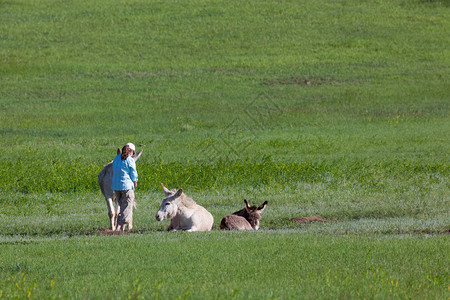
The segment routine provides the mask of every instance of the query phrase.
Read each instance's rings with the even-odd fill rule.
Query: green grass
[[[448,297],[448,235],[441,234],[450,228],[449,199],[449,70],[450,60],[448,31],[450,16],[448,1],[403,0],[387,1],[204,1],[102,1],[0,1],[0,277],[0,297],[13,298],[156,298],[429,298],[440,299]],[[106,207],[97,185],[97,174],[115,155],[116,148],[130,141],[145,150],[138,163],[139,180],[134,235],[111,237],[99,236],[98,230],[108,226]],[[185,192],[214,215],[215,231],[205,234],[163,233],[168,222],[157,222],[154,217],[163,196],[159,186],[160,182],[171,188],[184,188]],[[223,216],[243,207],[243,198],[255,203],[269,202],[258,233],[220,232],[217,228]],[[296,224],[290,218],[316,215],[331,220],[326,223]],[[128,246],[130,250],[121,265],[117,254],[124,254]],[[230,270],[236,261],[242,265],[237,271]]]
[[[3,242],[2,249],[6,251],[7,262],[1,269],[12,275],[0,277],[4,296],[47,298],[51,296],[66,298],[146,298],[157,299],[192,298],[196,299],[227,298],[250,299],[273,298],[287,299],[292,298],[415,298],[442,299],[448,295],[448,240],[443,237],[371,237],[348,236],[344,237],[300,235],[296,232],[274,231],[256,233],[218,232],[194,234],[178,233],[155,233],[151,235],[111,237],[86,237],[58,240],[25,241],[21,243]]]

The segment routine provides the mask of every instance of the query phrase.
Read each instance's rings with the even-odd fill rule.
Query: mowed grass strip
[[[431,236],[420,238],[409,236],[398,237],[388,236],[361,237],[353,236],[340,237],[325,235],[319,236],[303,235],[296,232],[273,231],[269,232],[173,233],[154,233],[145,235],[95,236],[58,240],[22,241],[2,242],[0,289],[3,296],[48,298],[53,296],[72,299],[91,298],[178,298],[235,298],[246,299],[301,298],[305,299],[328,298],[416,298],[439,299],[447,298],[449,277],[448,236]]]
[[[343,235],[348,234],[370,235],[375,234],[439,234],[449,229],[448,195],[445,188],[445,183],[432,184],[429,189],[412,189],[408,186],[391,186],[390,190],[368,191],[365,186],[348,185],[336,186],[326,183],[303,183],[283,186],[269,185],[256,187],[242,186],[219,189],[198,190],[184,189],[185,193],[211,212],[214,217],[214,229],[218,231],[221,218],[244,207],[244,199],[255,205],[268,201],[269,203],[262,215],[261,230],[281,230],[285,229],[296,230],[300,233],[329,234]],[[0,219],[1,236],[10,238],[19,236],[37,239],[47,236],[61,237],[86,235],[109,227],[106,202],[99,191],[92,193],[81,192],[73,193],[38,193],[34,194],[10,193],[3,195],[5,201],[1,210],[3,215]],[[168,226],[169,221],[159,222],[154,218],[164,196],[163,191],[137,191],[136,196],[137,208],[134,212],[134,233],[147,233],[162,231]],[[310,222],[306,224],[299,224],[291,218],[316,216],[330,220],[330,222]]]

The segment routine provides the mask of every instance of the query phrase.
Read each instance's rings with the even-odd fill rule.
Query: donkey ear
[[[250,206],[247,201],[248,200],[244,199],[245,207],[245,209],[248,213],[250,210]]]
[[[183,189],[181,188],[175,193],[175,197],[177,198],[180,197],[183,191]]]
[[[262,213],[268,203],[268,201],[265,201],[264,203],[260,205],[257,209],[259,212],[260,213]]]
[[[144,150],[140,150],[140,151],[132,156],[135,161],[137,161],[141,155],[143,151]]]
[[[161,186],[166,196],[168,196],[172,194],[172,192],[165,187],[163,183],[161,183]]]
[[[121,148],[117,148],[117,155],[122,154],[122,152]]]

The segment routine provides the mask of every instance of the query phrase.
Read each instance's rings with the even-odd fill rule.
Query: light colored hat
[[[135,145],[132,143],[128,143],[124,146],[129,146],[131,150],[133,150],[135,153]]]

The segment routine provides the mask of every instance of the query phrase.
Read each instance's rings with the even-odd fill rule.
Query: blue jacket
[[[119,154],[114,158],[113,163],[113,174],[112,187],[111,185],[112,190],[121,191],[129,190],[130,189],[134,189],[133,181],[138,181],[138,174],[136,169],[136,165],[134,159],[130,156],[125,160],[121,161],[121,155]]]

